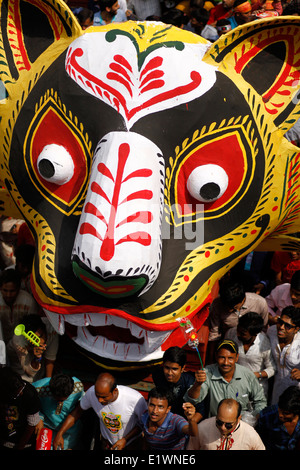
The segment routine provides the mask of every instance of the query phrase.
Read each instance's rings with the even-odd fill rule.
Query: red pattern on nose
[[[106,261],[110,261],[113,257],[115,253],[115,246],[125,242],[133,242],[148,246],[151,244],[151,235],[143,231],[138,231],[128,234],[124,237],[118,240],[115,239],[116,218],[119,205],[132,200],[139,199],[145,199],[150,200],[153,196],[153,192],[146,189],[130,193],[124,200],[120,201],[120,192],[123,183],[129,179],[138,176],[148,177],[152,175],[152,171],[148,169],[137,171],[124,178],[124,171],[130,152],[130,145],[126,143],[122,143],[119,147],[118,154],[118,164],[115,179],[109,170],[104,164],[100,164],[97,168],[98,172],[109,177],[114,182],[114,188],[111,200],[98,183],[92,182],[91,187],[91,191],[104,198],[110,205],[110,212],[107,220],[101,212],[95,205],[88,203],[85,208],[85,212],[93,214],[106,225],[105,237],[101,236],[94,226],[89,223],[83,223],[80,227],[80,234],[84,235],[89,234],[97,238],[102,241],[100,252],[100,258]],[[118,226],[134,221],[140,221],[146,224],[150,223],[154,217],[148,210],[131,214],[120,222]]]

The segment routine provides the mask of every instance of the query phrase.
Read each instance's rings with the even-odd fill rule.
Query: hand
[[[280,315],[277,315],[273,316],[269,315],[269,319],[268,324],[271,326],[275,324],[277,324],[277,323],[279,316]]]
[[[40,433],[44,426],[44,424],[42,420],[40,420],[38,424],[35,426],[35,430],[36,438],[38,439]]]
[[[58,432],[55,437],[53,441],[53,448],[55,451],[59,447],[62,449],[60,450],[64,450],[64,442],[63,435],[62,435]]]
[[[35,357],[39,359],[40,358],[41,358],[43,354],[46,349],[46,344],[40,344],[40,346],[34,346],[33,349],[33,353]]]
[[[203,370],[199,370],[195,372],[195,380],[197,383],[202,385],[206,380],[206,372],[203,368]]]
[[[123,439],[119,439],[116,443],[112,445],[111,450],[123,450],[125,448],[126,444],[126,442],[127,442],[125,438],[121,438]]]
[[[185,416],[186,416],[188,420],[191,420],[195,415],[196,411],[195,406],[188,402],[185,403],[183,403],[182,408],[183,406]]]
[[[297,380],[300,381],[300,370],[296,368],[295,368],[293,369],[292,369],[291,373],[291,377],[293,380]]]
[[[259,283],[255,285],[254,286],[254,293],[255,293],[259,295],[260,295],[260,294],[264,287],[265,287],[263,283]]]

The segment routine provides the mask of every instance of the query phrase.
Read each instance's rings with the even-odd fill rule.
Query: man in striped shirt
[[[185,450],[189,435],[195,436],[197,433],[197,423],[195,419],[195,407],[189,403],[184,403],[183,406],[187,420],[181,416],[171,412],[172,400],[172,394],[169,390],[154,388],[149,392],[148,399],[148,410],[142,416],[139,424],[143,431],[147,450]]]

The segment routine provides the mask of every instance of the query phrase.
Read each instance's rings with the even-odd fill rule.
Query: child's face
[[[178,363],[168,361],[163,364],[163,370],[166,380],[171,383],[177,383],[180,378],[182,373],[185,367],[181,367]]]

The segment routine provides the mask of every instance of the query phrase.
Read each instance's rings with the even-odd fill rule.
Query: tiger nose
[[[164,176],[164,160],[158,147],[148,139],[138,134],[130,132],[115,132],[107,135],[100,142],[95,151],[89,186],[75,240],[72,258],[74,272],[87,286],[103,295],[125,296],[148,290],[156,279],[159,273],[161,258],[161,227],[163,208]]]

